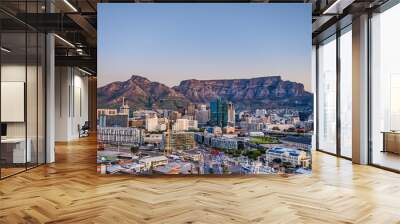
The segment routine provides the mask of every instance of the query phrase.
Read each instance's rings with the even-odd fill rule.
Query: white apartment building
[[[158,119],[155,115],[155,117],[146,117],[145,122],[145,127],[148,132],[153,132],[158,131],[159,124],[158,123]]]
[[[186,131],[191,130],[198,129],[198,124],[197,120],[181,119],[177,119],[173,126],[173,130],[177,132],[182,131]]]
[[[139,160],[140,163],[144,163],[146,168],[146,169],[150,169],[151,167],[155,167],[163,165],[166,165],[168,162],[168,158],[164,156],[155,156],[157,157],[153,157],[143,158]]]
[[[270,163],[274,161],[273,160],[277,158],[281,159],[282,162],[288,162],[294,166],[299,166],[306,167],[308,166],[310,162],[310,158],[307,157],[306,152],[298,150],[286,148],[276,147],[271,149],[266,152],[266,161]]]
[[[189,120],[187,119],[177,119],[173,126],[173,130],[178,132],[179,131],[187,131],[189,127]]]

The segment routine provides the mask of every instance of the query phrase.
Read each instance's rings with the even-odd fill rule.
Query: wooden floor
[[[400,170],[400,155],[398,154],[393,153],[389,152],[383,152],[376,150],[375,149],[373,156],[373,163],[378,165],[386,167],[397,170]]]
[[[13,175],[17,173],[19,173],[24,171],[26,170],[25,166],[24,168],[11,168],[7,167],[7,168],[2,167],[1,170],[1,176],[2,178],[5,177]]]
[[[348,161],[321,153],[315,153],[313,159],[313,174],[309,176],[296,176],[287,178],[276,176],[238,177],[174,177],[156,178],[125,176],[97,176],[95,167],[96,145],[94,138],[88,138],[81,141],[57,145],[57,163],[37,168],[0,181],[0,223],[143,223],[215,223],[219,224],[232,223],[370,223],[377,224],[400,223],[400,175],[372,167],[353,165]]]

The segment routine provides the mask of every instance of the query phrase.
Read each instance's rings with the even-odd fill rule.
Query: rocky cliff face
[[[119,105],[122,101],[122,97],[125,97],[130,106],[138,109],[147,108],[156,108],[175,109],[183,107],[189,102],[198,103],[208,103],[219,96],[234,103],[236,108],[244,109],[267,108],[292,107],[312,107],[313,99],[312,94],[304,90],[303,84],[289,81],[282,80],[280,76],[274,76],[246,79],[216,80],[184,80],[177,86],[170,88],[158,82],[152,82],[145,78],[138,76],[133,76],[125,82],[114,82],[98,89],[98,96],[99,106],[104,106]]]

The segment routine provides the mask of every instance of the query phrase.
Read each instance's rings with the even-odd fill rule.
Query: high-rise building
[[[198,129],[198,124],[197,120],[179,119],[177,119],[173,126],[173,131],[183,131],[194,130]]]
[[[167,151],[166,148],[170,152],[166,154],[171,154],[172,151],[179,150],[186,150],[193,149],[195,146],[194,133],[192,132],[164,132],[162,139],[161,148],[165,150],[163,151]]]
[[[234,106],[232,102],[227,102],[227,110],[228,126],[232,126],[233,128],[235,125],[235,111]]]
[[[210,119],[210,113],[207,109],[206,105],[200,105],[200,106],[199,110],[196,110],[195,115],[195,120],[197,120],[199,125],[206,125],[207,123]]]
[[[187,131],[189,128],[189,120],[187,119],[177,119],[173,126],[173,131]]]
[[[221,103],[221,99],[219,96],[216,101],[211,101],[210,104],[210,122],[214,125],[219,125],[221,120],[220,112],[222,109]],[[221,125],[222,127],[222,124]]]
[[[215,101],[210,102],[210,115],[211,119],[210,120],[212,124],[212,125],[216,125],[220,127],[225,127],[229,125],[231,126],[233,125],[234,127],[235,119],[235,113],[233,103],[225,101],[223,102],[219,96]]]
[[[150,132],[154,132],[158,130],[159,122],[158,124],[158,119],[155,115],[155,117],[146,117],[145,122],[145,126],[147,131]]]

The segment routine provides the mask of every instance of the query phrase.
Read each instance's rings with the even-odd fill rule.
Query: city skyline
[[[311,173],[311,144],[314,124],[313,108],[314,96],[311,90],[311,4],[238,4],[225,3],[219,4],[99,4],[98,39],[97,137],[99,144],[97,155],[97,172],[103,174],[126,174],[141,175],[180,174],[184,175],[275,174],[293,175]]]
[[[309,23],[311,19],[311,7],[307,4],[278,4],[188,4],[156,5],[139,4],[131,5],[120,4],[116,5],[100,4],[99,9],[99,49],[98,53],[100,74],[98,79],[99,87],[114,81],[122,81],[127,79],[132,75],[142,75],[153,81],[161,81],[169,87],[179,85],[180,80],[193,79],[203,80],[220,79],[238,79],[278,75],[285,79],[303,83],[307,91],[311,91],[311,27]]]
[[[258,109],[254,112],[245,112],[235,113],[234,104],[226,100],[220,98],[209,102],[209,106],[188,104],[184,112],[169,110],[141,110],[130,113],[130,108],[123,101],[119,109],[97,109],[97,115],[99,119],[98,138],[100,145],[97,156],[98,172],[102,174],[133,174],[138,175],[171,174],[195,175],[204,174],[309,174],[311,170],[311,158],[310,149],[312,125],[312,115],[307,117],[295,109],[274,110]]]

